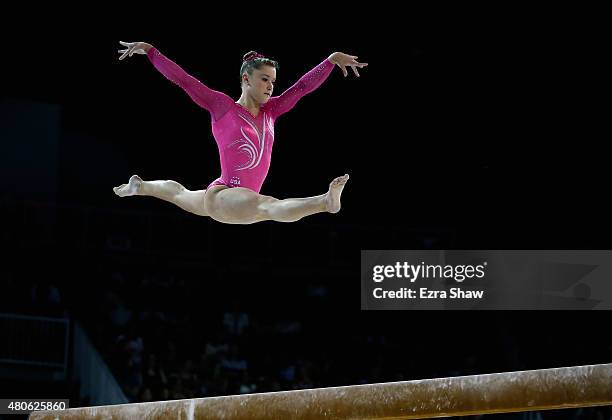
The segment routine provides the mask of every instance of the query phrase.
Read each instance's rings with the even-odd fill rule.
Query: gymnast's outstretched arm
[[[209,111],[212,117],[215,121],[221,118],[230,108],[234,101],[228,96],[220,92],[211,89],[189,74],[178,65],[169,59],[153,46],[150,44],[143,42],[128,43],[120,41],[127,49],[118,51],[123,55],[118,59],[122,60],[127,56],[131,56],[134,54],[146,54],[153,66],[169,80],[181,87],[191,98],[199,106]]]
[[[335,52],[318,65],[303,76],[292,86],[279,96],[271,98],[269,102],[269,108],[277,117],[291,110],[302,97],[315,90],[329,77],[335,65],[340,67],[345,77],[348,75],[346,67],[351,67],[357,77],[360,77],[357,68],[367,67],[368,63],[358,63],[357,57],[339,52]]]

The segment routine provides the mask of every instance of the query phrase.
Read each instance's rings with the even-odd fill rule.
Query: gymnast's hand
[[[134,53],[139,54],[146,54],[153,45],[143,42],[135,42],[131,43],[127,42],[119,41],[121,45],[125,46],[127,49],[117,51],[123,54],[119,58],[119,60],[123,60],[127,56],[131,57]]]
[[[362,68],[367,66],[367,63],[359,63],[356,59],[359,57],[349,55],[339,52],[335,52],[328,57],[329,61],[336,65],[340,66],[345,78],[348,74],[346,68],[347,66],[351,67],[356,76],[360,78],[357,68]]]

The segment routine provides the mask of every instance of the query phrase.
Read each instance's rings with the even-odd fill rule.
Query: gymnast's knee
[[[275,198],[268,196],[259,196],[257,202],[257,210],[262,213],[266,215],[272,211],[273,211],[274,207],[279,200]]]
[[[270,220],[280,222],[294,222],[302,219],[305,215],[289,211],[283,206],[282,200],[271,197],[267,197],[267,199],[261,201],[258,207],[261,219],[264,220]]]

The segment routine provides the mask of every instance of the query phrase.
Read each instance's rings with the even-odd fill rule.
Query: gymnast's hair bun
[[[258,58],[263,58],[263,55],[260,54],[255,51],[251,51],[249,52],[243,56],[243,61],[247,62]]]

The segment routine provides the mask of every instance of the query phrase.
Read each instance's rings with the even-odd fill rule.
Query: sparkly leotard
[[[335,66],[327,59],[306,74],[295,84],[279,96],[270,98],[270,100],[261,106],[259,114],[255,117],[244,107],[225,94],[211,89],[187,73],[179,66],[160,53],[157,49],[151,48],[147,54],[153,66],[166,77],[186,91],[196,104],[209,111],[211,117],[213,134],[218,146],[221,164],[221,176],[208,186],[225,185],[229,187],[243,187],[259,192],[268,172],[274,140],[274,124],[277,118],[293,108],[300,98],[318,88],[327,78]]]

